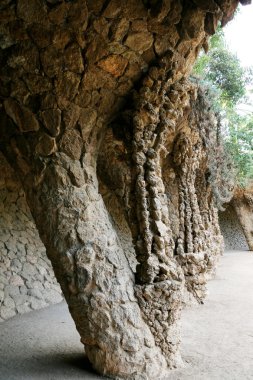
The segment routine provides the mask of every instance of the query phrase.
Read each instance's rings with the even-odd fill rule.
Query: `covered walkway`
[[[193,306],[184,310],[182,321],[182,355],[185,362],[185,368],[173,370],[167,380],[244,380],[253,379],[253,253],[245,251],[231,251],[225,253],[218,269],[216,278],[208,283],[209,295],[205,304]],[[88,362],[83,356],[83,347],[79,342],[79,338],[64,302],[39,311],[16,317],[0,325],[0,380],[75,380],[79,379],[88,380],[103,379],[93,372]]]

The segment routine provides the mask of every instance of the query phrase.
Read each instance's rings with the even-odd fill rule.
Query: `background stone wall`
[[[50,263],[46,256],[45,248],[40,239],[32,217],[26,202],[23,191],[13,172],[4,160],[0,155],[0,321],[10,318],[17,314],[20,314],[44,307],[52,303],[56,303],[62,300],[61,290],[56,280]]]
[[[219,212],[219,220],[222,236],[223,234],[225,245],[225,249],[230,250],[239,250],[243,249],[248,250],[248,245],[243,232],[242,228],[240,224],[236,213],[232,205],[228,205],[228,206],[224,212]]]
[[[241,188],[237,190],[234,197],[232,201],[232,205],[235,211],[242,229],[249,248],[249,250],[253,251],[253,183],[249,183],[246,189],[242,190]]]

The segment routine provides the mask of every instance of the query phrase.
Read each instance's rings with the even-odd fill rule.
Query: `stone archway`
[[[251,250],[253,250],[253,191],[252,184],[249,184],[247,188],[243,190],[236,191],[232,203],[237,215],[243,231],[249,248]]]
[[[231,204],[229,204],[224,211],[219,211],[219,222],[222,234],[224,239],[225,249],[228,250],[248,250],[249,248],[242,228],[236,212]]]

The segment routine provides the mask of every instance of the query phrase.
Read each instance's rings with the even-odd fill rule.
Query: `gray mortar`
[[[219,213],[219,221],[221,232],[223,236],[225,244],[225,250],[248,250],[249,248],[242,229],[235,211],[232,205],[228,205],[225,211]]]

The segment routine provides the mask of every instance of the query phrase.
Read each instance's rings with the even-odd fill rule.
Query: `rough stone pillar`
[[[47,247],[47,253],[52,262],[57,278],[60,283],[82,341],[86,348],[86,352],[95,369],[101,373],[124,377],[141,373],[145,374],[151,378],[161,370],[161,375],[166,368],[166,362],[160,351],[155,344],[154,338],[142,318],[139,306],[134,294],[134,276],[124,255],[121,245],[109,219],[108,214],[98,190],[95,171],[86,164],[83,170],[79,161],[73,161],[63,154],[57,154],[50,162],[43,175],[43,180],[34,189],[26,188],[27,195],[39,229],[40,234]]]

